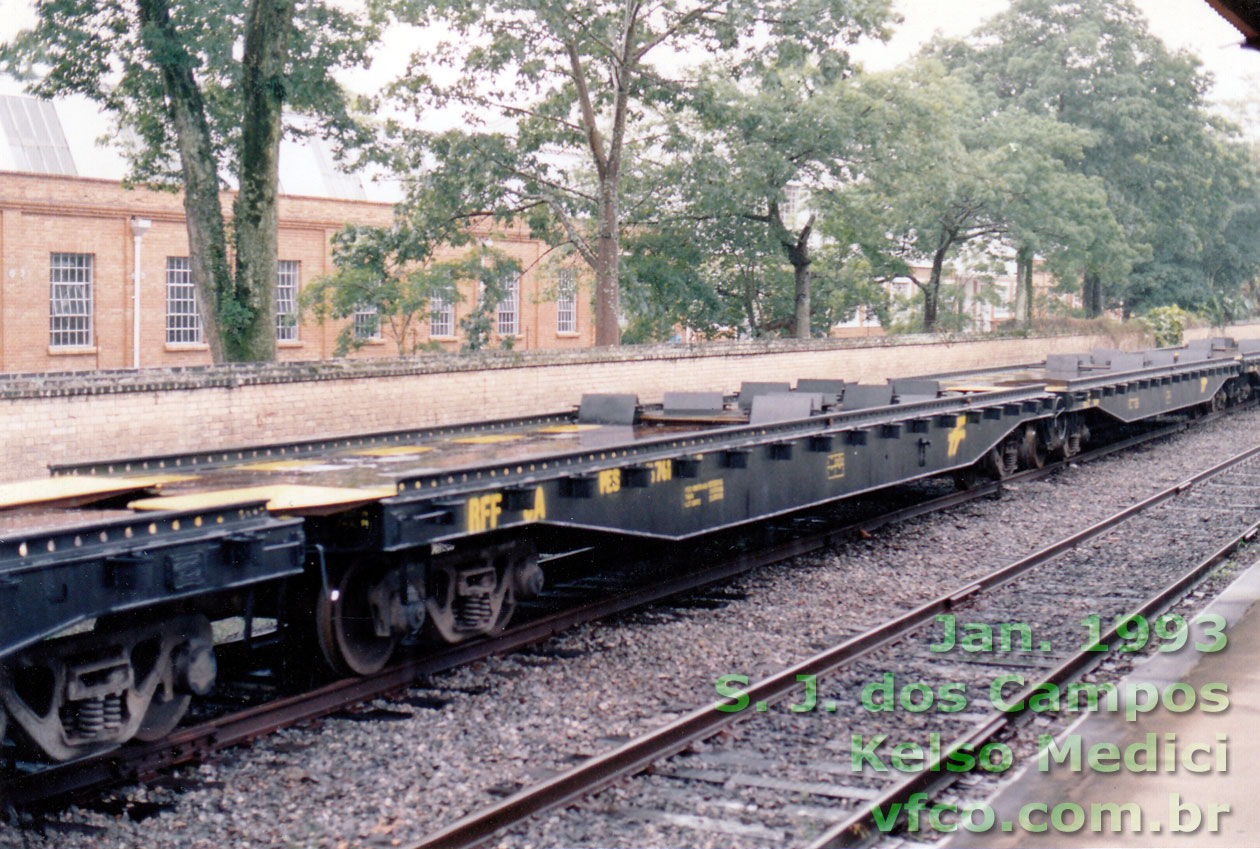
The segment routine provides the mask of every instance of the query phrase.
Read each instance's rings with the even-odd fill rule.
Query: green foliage
[[[1000,104],[976,88],[965,75],[953,72],[931,57],[893,73],[868,76],[862,84],[864,126],[860,133],[872,154],[856,169],[861,176],[832,198],[825,228],[836,241],[858,245],[876,274],[884,279],[910,277],[924,295],[922,330],[933,330],[942,315],[942,275],[945,265],[970,243],[1039,244],[1061,262],[1084,254],[1099,235],[1117,231],[1099,181],[1068,169],[1092,142],[1090,134],[1048,116],[1031,114],[1011,104]],[[915,266],[928,266],[929,272],[916,272]]]
[[[949,67],[969,76],[978,87],[1029,114],[1050,117],[1088,132],[1093,139],[1078,159],[1068,162],[1072,171],[1102,182],[1108,207],[1120,228],[1074,250],[1071,264],[1100,280],[1105,300],[1133,312],[1155,304],[1201,305],[1214,289],[1237,287],[1237,278],[1255,274],[1249,258],[1222,256],[1225,242],[1249,254],[1258,250],[1256,241],[1223,236],[1238,210],[1253,203],[1257,193],[1228,140],[1229,129],[1206,113],[1204,95],[1210,84],[1193,55],[1171,51],[1151,34],[1137,6],[1129,0],[1014,0],[1008,10],[994,17],[966,41],[941,44],[934,49]]]
[[[1181,344],[1186,324],[1190,317],[1190,313],[1175,305],[1152,308],[1141,318],[1141,322],[1153,333],[1156,345],[1160,347],[1175,346]]]
[[[238,174],[243,109],[242,65],[237,52],[245,36],[247,4],[244,0],[185,0],[172,9],[173,39],[151,22],[144,21],[136,3],[125,0],[35,0],[36,24],[0,47],[0,69],[30,81],[29,91],[42,98],[81,94],[98,103],[117,120],[120,130],[134,133],[135,144],[125,150],[132,168],[128,181],[171,190],[182,188],[181,155],[163,87],[162,74],[154,53],[176,57],[196,76],[213,140],[213,151],[221,173]],[[343,4],[314,0],[297,1],[283,88],[287,108],[312,120],[286,128],[293,136],[321,133],[348,144],[363,144],[369,139],[368,128],[354,119],[354,99],[335,79],[340,69],[369,66],[371,48],[379,37],[379,22],[344,11]]]
[[[466,334],[468,350],[483,347],[489,338],[496,304],[503,299],[507,280],[519,271],[519,263],[497,250],[478,245],[460,260],[425,263],[428,247],[415,244],[408,229],[349,226],[334,236],[334,272],[317,279],[298,296],[301,309],[319,320],[346,319],[361,311],[374,311],[382,334],[392,340],[399,357],[412,355],[430,347],[421,341],[421,328],[436,300],[451,305],[462,301],[458,286],[461,280],[476,280],[481,294],[475,309],[459,321]],[[338,357],[365,345],[368,339],[355,337],[352,323],[339,332],[335,352]]]
[[[889,0],[738,0],[697,6],[676,0],[648,3],[643,0],[380,0],[409,21],[446,30],[450,37],[426,47],[391,91],[396,106],[420,116],[435,108],[459,108],[469,129],[442,132],[390,125],[394,144],[385,155],[396,171],[418,176],[409,187],[407,206],[416,209],[435,203],[452,215],[525,216],[536,234],[571,245],[595,271],[596,338],[599,345],[615,343],[621,252],[618,239],[643,227],[655,191],[653,162],[669,159],[679,138],[665,130],[670,115],[696,96],[694,82],[674,70],[685,55],[724,56],[736,76],[781,64],[799,64],[808,56],[838,57],[835,46],[882,27],[889,14]]]
[[[479,246],[455,266],[461,278],[477,281],[478,296],[473,310],[459,320],[459,326],[463,330],[465,339],[461,350],[470,351],[482,349],[489,344],[494,328],[497,306],[506,297],[508,284],[520,274],[520,264],[500,251]],[[509,351],[515,342],[510,336],[501,340],[501,347]]]

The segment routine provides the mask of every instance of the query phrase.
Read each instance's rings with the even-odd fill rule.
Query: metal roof
[[[0,95],[0,136],[6,144],[8,156],[14,170],[73,176],[77,175],[75,164],[58,116],[52,103],[22,96]]]
[[[128,134],[119,132],[110,118],[86,98],[63,98],[47,101],[16,93],[17,82],[5,79],[0,80],[0,170],[115,180],[123,180],[128,170],[120,140]],[[281,194],[344,200],[364,200],[390,203],[399,201],[401,192],[395,183],[374,180],[364,173],[342,171],[335,160],[331,145],[312,133],[298,138],[285,138],[281,144],[279,173]],[[298,116],[287,115],[286,119],[300,125],[308,123]],[[230,185],[235,183],[228,175],[224,176]]]
[[[1253,48],[1260,49],[1260,0],[1206,0],[1210,5],[1245,36],[1247,45]]]

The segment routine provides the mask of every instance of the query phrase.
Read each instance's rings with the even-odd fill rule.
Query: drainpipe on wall
[[[133,368],[139,369],[140,365],[140,330],[141,326],[140,315],[141,268],[140,263],[142,238],[151,226],[151,221],[147,219],[131,217],[129,221],[134,243],[133,314]]]

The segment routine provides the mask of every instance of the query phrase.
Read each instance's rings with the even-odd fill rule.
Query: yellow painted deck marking
[[[409,455],[426,453],[435,450],[433,446],[412,446],[394,446],[353,451],[348,453],[356,456],[383,457]]]
[[[242,470],[259,471],[280,471],[297,470],[313,466],[321,466],[326,464],[308,459],[306,460],[292,460],[270,461],[250,464],[237,467]]]
[[[995,384],[967,383],[961,383],[959,384],[953,384],[941,387],[941,391],[968,392],[989,392],[1001,388]]]
[[[342,510],[354,505],[368,503],[395,494],[393,487],[349,488],[294,485],[267,485],[200,492],[184,495],[149,498],[131,502],[128,506],[136,510],[208,510],[227,505],[266,499],[268,511],[292,514],[331,512],[330,508]]]
[[[523,437],[518,434],[499,434],[495,435],[487,435],[453,438],[451,442],[459,444],[469,444],[474,445],[491,444],[495,444],[519,440]]]
[[[0,509],[41,504],[52,505],[86,504],[120,494],[187,480],[194,480],[197,476],[172,474],[123,477],[85,476],[66,476],[20,481],[0,485]]]
[[[542,434],[569,434],[598,429],[601,425],[589,424],[570,424],[568,425],[557,425],[540,428],[538,432]]]

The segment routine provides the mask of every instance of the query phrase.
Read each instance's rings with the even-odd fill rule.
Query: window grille
[[[435,338],[454,337],[455,318],[454,313],[454,305],[446,302],[440,298],[434,298],[430,305],[430,313],[429,336]]]
[[[93,254],[51,253],[50,258],[50,346],[55,348],[74,347],[88,347],[92,346],[92,296]]]
[[[380,319],[376,307],[367,307],[356,310],[353,315],[353,335],[356,340],[379,340],[381,335]]]
[[[278,341],[298,341],[298,331],[296,301],[299,282],[300,263],[296,261],[283,261],[278,262],[278,271],[276,289],[276,337]]]
[[[191,270],[190,259],[186,257],[168,257],[166,263],[166,343],[202,343],[202,328]]]
[[[497,313],[497,333],[501,336],[512,336],[518,334],[519,316],[519,289],[520,279],[518,274],[513,274],[506,283],[504,299],[498,304]]]
[[[557,333],[575,333],[577,329],[576,300],[577,284],[577,273],[575,269],[562,269],[558,275],[557,312]]]

